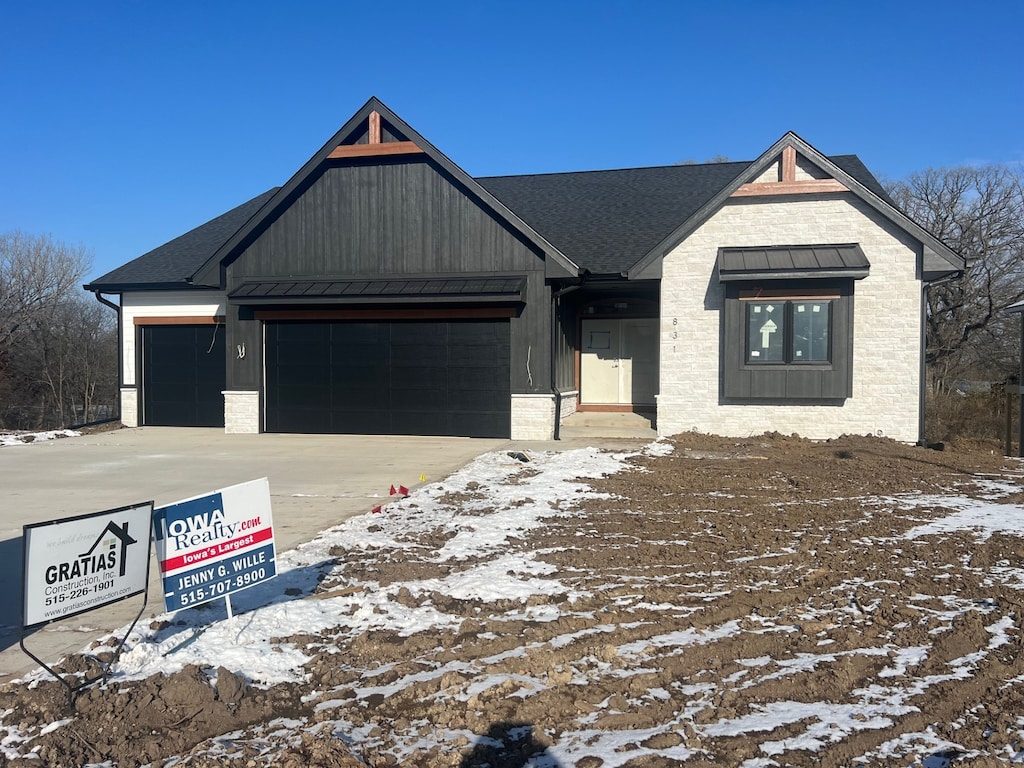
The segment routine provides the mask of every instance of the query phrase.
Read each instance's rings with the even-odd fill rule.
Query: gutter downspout
[[[561,297],[580,288],[582,283],[568,286],[552,293],[551,311],[550,366],[551,391],[554,397],[554,416],[553,437],[556,441],[560,439],[561,397],[558,385],[557,357],[558,337],[558,302]]]
[[[113,418],[119,420],[121,416],[120,409],[120,404],[121,391],[123,383],[123,366],[122,362],[123,346],[123,335],[121,306],[105,298],[100,290],[93,291],[96,298],[100,303],[113,309],[116,315],[117,339],[117,389],[115,401],[116,405],[116,414]]]

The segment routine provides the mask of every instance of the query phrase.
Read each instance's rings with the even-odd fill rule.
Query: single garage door
[[[142,424],[152,426],[224,426],[223,392],[226,380],[225,336],[224,329],[216,324],[203,325],[148,325],[142,327],[143,371],[143,403]]]
[[[509,322],[505,320],[482,321],[272,322],[266,324],[266,430],[270,432],[437,435],[508,437],[510,433]]]

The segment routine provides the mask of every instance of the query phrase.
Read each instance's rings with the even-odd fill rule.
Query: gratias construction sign
[[[153,513],[157,557],[162,577],[166,611],[173,611],[221,598],[276,576],[276,560],[268,480],[263,478],[156,509]]]
[[[142,593],[146,588],[149,569],[150,537],[153,503],[147,503],[70,518],[23,526],[24,580],[23,626],[27,627],[80,613]]]

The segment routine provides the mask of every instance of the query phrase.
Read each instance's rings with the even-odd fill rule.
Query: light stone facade
[[[847,433],[884,435],[905,442],[918,441],[921,344],[921,284],[916,274],[921,245],[857,197],[846,193],[838,195],[733,198],[664,258],[661,285],[660,393],[658,397],[658,431],[663,436],[692,430],[730,436],[743,436],[777,430],[819,440]],[[721,396],[721,331],[725,292],[715,270],[718,247],[859,243],[870,263],[870,276],[854,282],[853,315],[853,395],[840,405],[724,403]]]
[[[139,427],[138,391],[135,387],[122,387],[120,390],[120,403],[121,423],[127,427]]]
[[[511,396],[511,440],[553,440],[554,426],[554,396],[541,394],[521,394]]]
[[[260,397],[258,391],[223,391],[224,400],[225,430],[226,434],[258,434],[260,430],[260,422],[259,413]]]
[[[560,393],[560,422],[562,422],[569,416],[577,411],[579,390],[573,390]]]

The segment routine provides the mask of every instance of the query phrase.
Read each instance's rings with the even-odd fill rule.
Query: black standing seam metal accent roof
[[[855,244],[737,248],[723,247],[718,250],[719,280],[723,282],[739,280],[838,277],[864,278],[868,275],[870,264],[859,244]]]
[[[408,303],[445,301],[494,303],[520,301],[526,285],[526,276],[483,276],[410,278],[376,278],[341,280],[335,279],[288,281],[258,281],[246,282],[229,294],[229,301],[236,304],[258,304],[279,303],[286,300],[290,303],[360,303],[369,299],[399,301]]]

